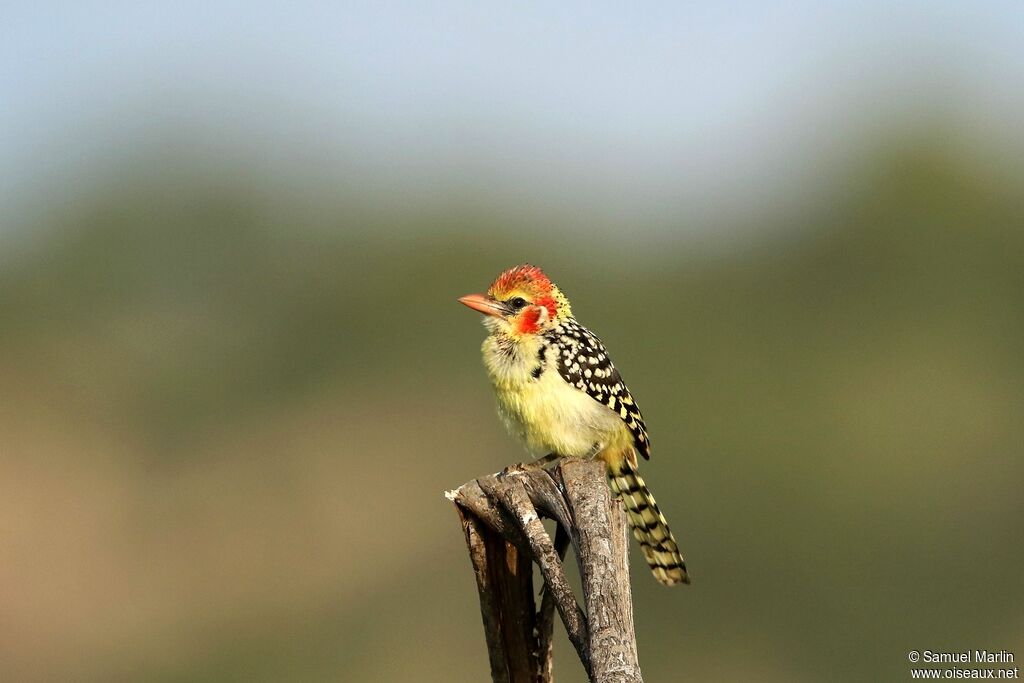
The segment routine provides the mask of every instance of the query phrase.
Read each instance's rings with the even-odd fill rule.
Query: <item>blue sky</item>
[[[713,213],[744,195],[770,194],[814,178],[825,166],[852,154],[859,132],[931,110],[963,121],[995,140],[1020,136],[1024,99],[1024,4],[934,1],[911,3],[650,3],[375,3],[147,2],[0,3],[0,200],[19,201],[36,189],[129,155],[161,131],[177,130],[211,155],[235,154],[269,169],[295,169],[296,183],[325,183],[355,167],[365,182],[414,201],[457,187],[570,206],[587,203],[621,215],[667,212],[682,203]]]

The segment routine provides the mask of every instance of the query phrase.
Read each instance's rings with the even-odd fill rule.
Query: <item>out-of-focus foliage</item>
[[[578,317],[602,336],[645,411],[655,450],[645,472],[684,547],[696,581],[691,588],[663,590],[635,564],[636,616],[642,663],[649,680],[890,680],[906,676],[908,649],[1014,648],[1023,642],[1024,482],[1024,176],[959,155],[938,139],[889,144],[820,194],[748,220],[768,234],[719,249],[664,237],[623,255],[623,240],[527,224],[527,217],[459,205],[399,216],[341,195],[314,208],[266,193],[269,188],[244,176],[114,172],[99,192],[54,205],[4,257],[0,277],[0,536],[0,660],[9,680],[152,681],[472,681],[488,675],[475,591],[456,520],[441,491],[523,457],[498,425],[477,353],[483,329],[454,298],[484,287],[501,268],[529,259],[543,266],[571,297]],[[557,654],[561,680],[583,680],[564,641]]]

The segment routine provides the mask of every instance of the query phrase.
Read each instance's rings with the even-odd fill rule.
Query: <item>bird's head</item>
[[[526,335],[542,333],[572,315],[568,300],[539,267],[523,264],[506,270],[497,277],[485,294],[471,294],[458,299],[465,305],[486,315],[485,323],[492,332],[502,332],[509,335]]]

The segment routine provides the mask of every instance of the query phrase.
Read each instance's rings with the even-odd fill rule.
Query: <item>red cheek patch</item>
[[[535,304],[538,306],[542,306],[546,308],[548,312],[548,319],[554,319],[557,314],[557,304],[554,298],[549,295],[545,295],[536,299]]]
[[[541,308],[537,306],[531,306],[523,311],[519,318],[518,331],[523,334],[529,334],[537,332],[540,328],[539,321],[541,314]]]

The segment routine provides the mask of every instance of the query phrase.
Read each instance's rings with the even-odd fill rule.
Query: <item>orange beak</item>
[[[501,304],[484,295],[478,294],[471,294],[459,298],[458,301],[472,309],[490,316],[499,317],[504,317],[505,311]]]

